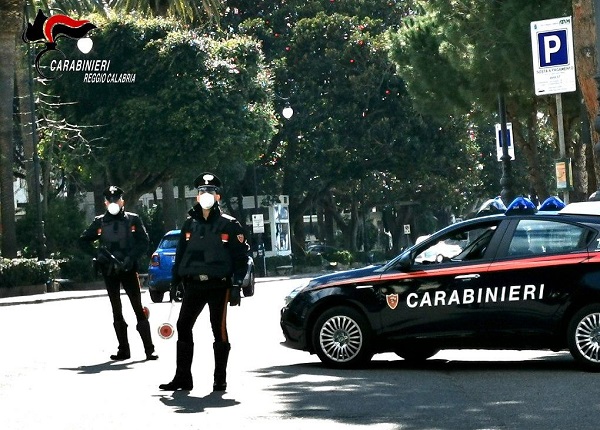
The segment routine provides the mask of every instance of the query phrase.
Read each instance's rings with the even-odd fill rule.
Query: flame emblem
[[[57,51],[63,54],[57,47],[57,39],[62,36],[68,37],[74,39],[80,39],[86,36],[88,32],[97,27],[88,20],[76,20],[66,15],[57,14],[47,18],[42,11],[39,9],[37,15],[32,25],[28,21],[27,26],[22,35],[22,38],[25,43],[34,43],[41,42],[45,43],[45,48],[36,56],[35,63],[36,69],[41,76],[46,79],[54,79],[44,75],[40,69],[39,64],[41,57],[49,51]]]

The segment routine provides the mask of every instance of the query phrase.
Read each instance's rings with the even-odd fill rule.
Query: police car
[[[180,230],[171,230],[166,233],[161,240],[157,248],[151,256],[148,268],[148,289],[152,301],[156,303],[162,302],[164,297],[164,293],[171,290],[172,270],[173,266],[180,234]],[[170,298],[175,301],[175,296]]]
[[[345,368],[363,365],[376,353],[393,352],[406,360],[416,361],[428,359],[443,349],[502,349],[569,350],[575,360],[588,370],[600,371],[600,202],[573,203],[565,207],[559,199],[550,198],[538,209],[526,198],[518,198],[502,213],[478,217],[448,226],[405,251],[385,264],[320,276],[290,293],[282,310],[280,323],[285,337],[283,345],[317,354],[323,363],[331,367]],[[453,249],[452,254],[430,252],[434,249]]]

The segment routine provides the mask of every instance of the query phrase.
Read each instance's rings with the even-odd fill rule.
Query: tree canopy
[[[93,37],[94,49],[86,56],[73,50],[69,55],[69,59],[110,60],[109,74],[135,76],[135,81],[130,83],[89,83],[94,79],[101,78],[102,73],[67,72],[47,85],[66,104],[59,107],[68,120],[85,128],[82,133],[86,140],[88,154],[71,172],[82,180],[90,180],[93,175],[99,175],[111,183],[119,183],[133,197],[152,191],[163,181],[176,176],[191,179],[200,169],[215,168],[228,163],[230,155],[249,161],[256,158],[272,135],[274,120],[270,94],[271,83],[258,42],[247,37],[231,37],[223,40],[185,29],[166,19],[146,19],[118,16],[105,20],[96,16],[93,22],[99,27]],[[59,158],[62,150],[69,151],[66,147],[53,147]]]

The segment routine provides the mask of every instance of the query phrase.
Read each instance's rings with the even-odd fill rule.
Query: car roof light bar
[[[562,209],[566,206],[565,204],[559,197],[555,196],[550,196],[542,203],[539,209],[539,211],[558,211]]]
[[[522,215],[535,214],[537,211],[535,204],[529,199],[525,197],[517,197],[511,202],[506,211],[504,215]]]

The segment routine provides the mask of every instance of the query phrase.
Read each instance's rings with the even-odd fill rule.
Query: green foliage
[[[44,226],[44,230],[46,241],[47,254],[68,255],[78,254],[80,251],[77,246],[77,240],[87,225],[84,214],[79,208],[76,200],[72,199],[54,198],[48,202],[48,209]],[[26,206],[26,213],[24,217],[18,220],[16,225],[18,242],[18,246],[22,251],[24,256],[29,256],[34,255],[37,248],[37,216],[33,203]]]
[[[293,254],[293,262],[294,266],[315,266],[319,267],[323,265],[323,260],[321,255],[311,254]]]
[[[417,200],[420,204],[417,210],[425,213],[433,207],[461,207],[481,190],[479,172],[473,165],[473,160],[480,161],[479,148],[468,140],[469,119],[462,115],[440,118],[417,112],[404,82],[396,73],[396,66],[390,59],[388,32],[396,30],[416,11],[412,1],[363,1],[325,2],[319,1],[255,2],[235,1],[237,15],[228,17],[244,33],[262,39],[266,57],[274,64],[278,111],[288,102],[296,113],[283,126],[274,140],[270,151],[263,159],[272,173],[268,177],[277,177],[282,185],[282,193],[290,195],[290,212],[299,217],[313,203],[320,205],[322,196],[332,195],[327,211],[350,214],[357,206],[362,213],[374,206]],[[349,227],[344,232],[343,247],[354,247],[351,237],[357,230]],[[356,221],[337,217],[336,223]],[[436,102],[444,105],[443,97]],[[300,217],[291,222],[302,222]]]
[[[60,272],[59,261],[55,260],[38,261],[37,259],[28,259],[26,258],[12,259],[1,258],[0,261],[0,287],[10,287],[28,285],[37,285],[46,283],[49,280],[58,277]]]
[[[85,173],[90,180],[93,175],[100,175],[128,190],[133,190],[139,194],[152,191],[166,179],[174,177],[193,179],[201,166],[210,166],[216,171],[230,153],[242,160],[250,161],[258,156],[275,130],[270,96],[270,80],[258,42],[247,37],[230,36],[222,39],[182,28],[175,22],[164,19],[141,19],[137,15],[106,18],[95,16],[90,19],[99,27],[93,33],[94,49],[85,57],[75,49],[65,54],[72,60],[110,60],[109,72],[135,74],[135,83],[105,84],[84,83],[84,73],[68,72],[48,85],[50,90],[65,102],[75,102],[59,108],[69,122],[88,127],[81,131],[88,144],[88,156],[79,158],[72,168]]]
[[[78,282],[90,282],[98,279],[99,276],[94,269],[92,259],[90,256],[82,253],[78,253],[63,258],[60,262],[60,278],[69,279]]]
[[[330,262],[335,262],[341,264],[348,265],[354,262],[354,257],[351,251],[343,250],[339,250],[341,251],[336,251],[330,254],[323,255],[325,259]]]
[[[141,218],[149,237],[149,245],[147,253],[150,256],[156,249],[162,238],[166,232],[164,227],[163,216],[162,214],[163,210],[161,205],[155,205],[151,207],[142,207],[138,214]]]

